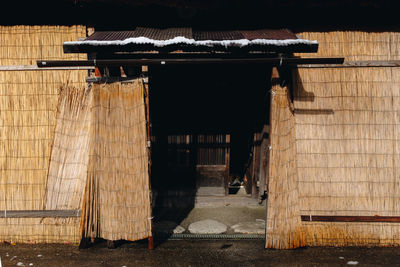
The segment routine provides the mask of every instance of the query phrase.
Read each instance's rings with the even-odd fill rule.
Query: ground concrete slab
[[[265,234],[265,221],[261,219],[256,219],[255,221],[243,222],[236,224],[230,227],[234,230],[235,233],[250,234]]]
[[[215,220],[207,219],[203,220],[192,223],[189,225],[189,229],[190,233],[195,234],[221,234],[226,232],[227,230],[227,226]]]

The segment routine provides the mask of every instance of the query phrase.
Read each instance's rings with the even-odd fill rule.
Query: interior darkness
[[[288,28],[294,31],[329,29],[360,29],[375,30],[393,28],[398,30],[400,23],[397,15],[400,5],[400,1],[384,0],[379,1],[361,0],[328,0],[324,1],[316,0],[299,1],[293,0],[214,0],[169,1],[155,0],[62,0],[54,1],[48,0],[39,1],[23,0],[16,0],[12,1],[3,1],[2,8],[7,11],[0,18],[1,25],[42,24],[68,25],[75,24],[82,24],[96,27],[97,30],[116,30],[131,29],[136,26],[155,27],[181,27],[186,26],[202,28],[222,29],[259,28]]]
[[[156,139],[152,152],[153,167],[152,174],[153,179],[152,185],[159,188],[183,186],[194,187],[194,179],[189,178],[194,172],[194,168],[181,175],[174,173],[167,173],[166,137],[170,135],[187,134],[231,134],[231,149],[230,172],[241,176],[244,171],[243,167],[248,160],[250,155],[253,133],[258,131],[262,128],[268,117],[268,92],[270,84],[271,66],[233,65],[187,65],[185,66],[158,66],[149,68],[150,110],[152,125],[152,134]],[[194,152],[192,166],[196,165]]]

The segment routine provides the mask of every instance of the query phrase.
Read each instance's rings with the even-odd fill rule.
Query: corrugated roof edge
[[[180,36],[175,37],[175,38],[167,40],[156,40],[143,37],[128,38],[124,40],[109,40],[105,41],[99,40],[94,40],[74,41],[64,42],[64,45],[79,46],[79,45],[102,46],[120,45],[121,46],[132,44],[138,44],[153,45],[156,47],[164,47],[172,45],[185,45],[202,46],[211,47],[215,46],[234,47],[242,47],[254,45],[269,45],[278,46],[303,45],[317,45],[318,41],[314,40],[296,39],[275,40],[271,39],[258,39],[250,40],[246,39],[230,40],[198,40],[190,39]]]

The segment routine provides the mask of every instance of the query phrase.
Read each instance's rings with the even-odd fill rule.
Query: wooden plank
[[[310,222],[314,221],[323,222],[376,222],[395,223],[400,223],[400,216],[331,216],[309,215],[301,215],[301,220],[303,221]]]
[[[346,61],[342,64],[300,64],[296,66],[299,68],[345,68],[364,67],[400,67],[400,60],[393,60],[383,61],[375,60],[371,60],[369,61]]]
[[[148,174],[149,180],[151,177],[151,164],[152,166],[151,157],[151,127],[150,125],[151,123],[149,103],[149,87],[148,83],[145,83],[143,78],[142,80],[144,89],[144,102],[145,106],[146,128],[146,138],[147,142],[148,164]],[[152,235],[148,237],[148,249],[153,251],[154,247],[154,227],[152,219],[151,218],[150,222],[151,234]],[[152,193],[151,182],[149,182],[150,201],[150,205],[152,205],[153,197],[152,198]],[[152,210],[150,216],[152,218]]]
[[[80,217],[81,215],[81,210],[0,210],[0,218],[33,218],[54,217],[68,218],[71,217]]]
[[[260,141],[260,149],[259,154],[260,152],[259,171],[260,175],[259,190],[259,194],[258,196],[261,201],[261,196],[263,196],[266,189],[267,177],[268,170],[267,169],[267,163],[268,151],[267,153],[268,145],[268,141],[269,125],[264,125],[261,136]]]
[[[30,71],[49,70],[91,70],[95,68],[90,66],[76,67],[40,67],[40,68],[36,65],[3,65],[5,66],[0,66],[0,71]]]
[[[37,61],[38,67],[72,67],[95,66],[99,67],[122,66],[162,65],[171,65],[204,64],[264,64],[276,66],[285,66],[287,65],[292,66],[312,64],[342,64],[345,58],[285,58],[281,57],[271,58],[264,57],[254,58],[228,58],[224,57],[212,58],[182,58],[149,58],[127,59],[109,59],[87,60],[41,60]]]

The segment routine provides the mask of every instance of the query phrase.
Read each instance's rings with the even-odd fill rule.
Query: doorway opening
[[[150,109],[152,130],[152,165],[151,178],[156,228],[157,232],[157,222],[168,222],[170,228],[183,224],[187,233],[191,222],[188,218],[192,216],[195,220],[226,217],[225,224],[231,226],[250,219],[256,222],[265,219],[265,206],[258,205],[259,197],[264,191],[264,181],[261,176],[263,153],[261,146],[267,143],[265,131],[268,127],[269,95],[271,67],[256,65],[190,65],[186,66],[149,66]]]

